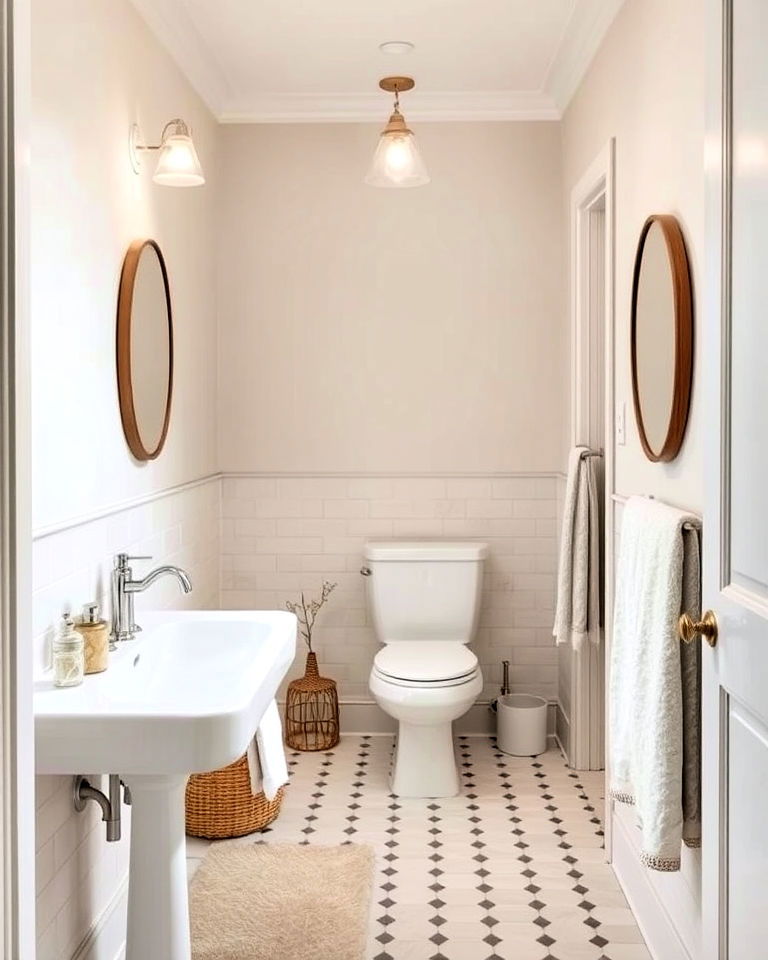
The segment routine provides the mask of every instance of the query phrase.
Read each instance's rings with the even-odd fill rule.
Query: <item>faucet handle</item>
[[[129,562],[139,560],[149,560],[153,558],[148,555],[130,555],[126,553],[119,553],[115,555],[115,567],[118,569],[122,569],[126,567]]]

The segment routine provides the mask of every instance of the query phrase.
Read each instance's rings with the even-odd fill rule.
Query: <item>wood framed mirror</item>
[[[631,319],[631,355],[634,410],[642,447],[649,460],[656,462],[668,462],[676,457],[682,445],[688,420],[693,370],[693,312],[690,270],[683,234],[676,217],[659,213],[649,217],[642,228],[634,265]]]
[[[133,241],[125,255],[120,280],[117,314],[116,349],[119,404],[124,434],[131,453],[138,461],[155,460],[162,451],[169,427],[173,387],[173,329],[171,299],[166,265],[159,245],[151,238]]]

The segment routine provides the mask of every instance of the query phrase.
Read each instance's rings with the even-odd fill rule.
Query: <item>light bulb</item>
[[[153,178],[156,183],[172,186],[192,186],[199,185],[205,182],[200,162],[191,137],[184,134],[173,134],[166,137],[162,143],[155,173]]]
[[[402,172],[409,162],[410,158],[410,152],[406,139],[401,137],[392,138],[386,149],[386,164],[388,169],[394,174]]]
[[[422,185],[429,182],[429,176],[425,168],[414,137],[411,133],[393,135],[384,133],[380,138],[370,169],[365,179],[369,185],[381,187],[409,187]]]

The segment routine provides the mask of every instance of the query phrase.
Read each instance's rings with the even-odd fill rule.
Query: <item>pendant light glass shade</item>
[[[400,133],[389,133],[385,131],[381,135],[365,182],[372,186],[402,188],[419,186],[429,183],[430,179],[425,166],[414,135],[411,131],[406,130]]]
[[[175,121],[168,125],[170,129],[164,134],[159,150],[159,156],[153,179],[158,184],[181,187],[202,185],[206,182],[194,144],[187,127],[182,121]]]
[[[381,133],[370,168],[364,179],[367,184],[378,187],[397,188],[415,187],[427,184],[430,180],[413,132],[406,125],[405,119],[399,109],[399,94],[401,90],[410,90],[414,85],[413,80],[406,77],[383,78],[380,84],[381,88],[395,94],[394,109],[385,128]]]

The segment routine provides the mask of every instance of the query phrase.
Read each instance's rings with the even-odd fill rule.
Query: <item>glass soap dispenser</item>
[[[84,653],[84,641],[82,635],[75,630],[73,621],[69,614],[65,614],[62,620],[59,635],[53,640],[53,684],[58,687],[68,687],[77,685],[83,682],[85,662]]]

